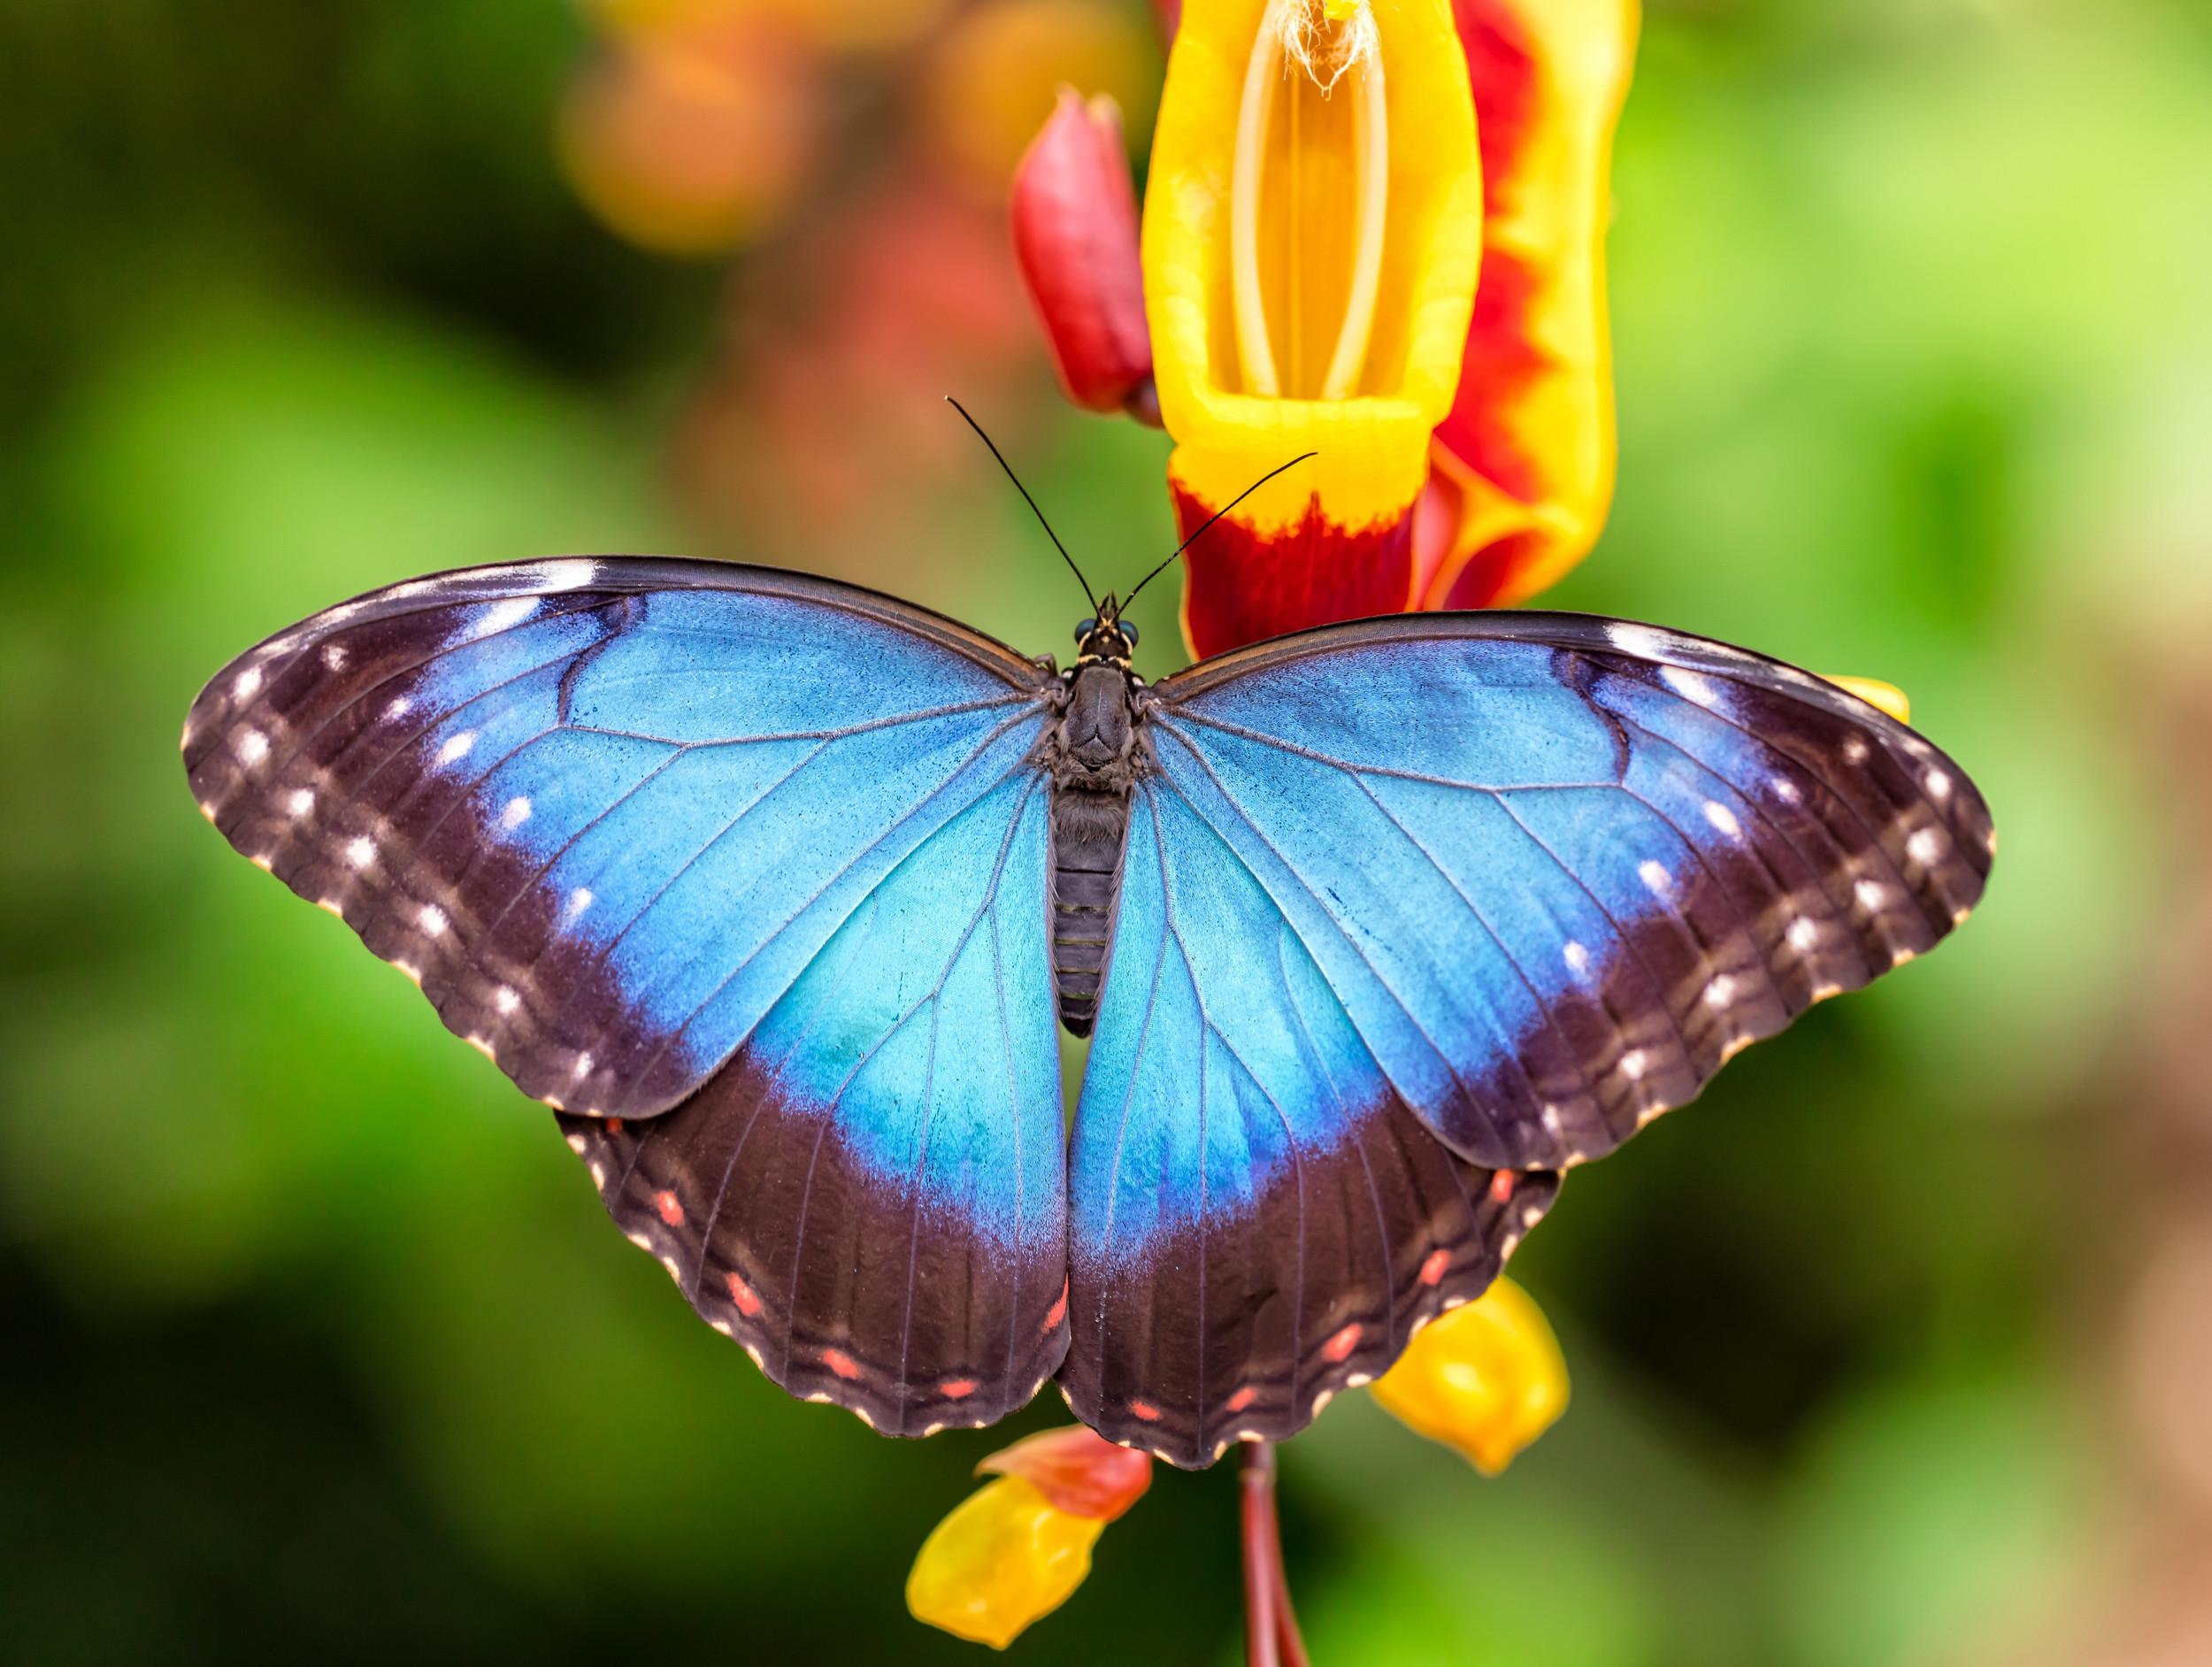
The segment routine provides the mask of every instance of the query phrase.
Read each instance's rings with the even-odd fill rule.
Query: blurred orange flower
[[[938,178],[995,202],[1060,81],[1072,79],[1120,98],[1148,117],[1156,79],[1156,51],[1141,19],[1103,0],[598,0],[590,8],[601,46],[571,89],[558,124],[560,157],[580,196],[618,234],[662,254],[700,255],[732,250],[772,232],[816,177],[826,174],[836,127],[873,126],[886,113],[911,129],[906,142],[870,147],[880,154],[930,158]],[[908,48],[897,61],[879,61],[889,48]]]
[[[739,555],[772,549],[780,559],[879,582],[886,548],[933,559],[911,535],[920,495],[970,444],[938,402],[949,387],[995,406],[1041,395],[1000,208],[1015,158],[1066,79],[1118,94],[1147,122],[1158,84],[1158,49],[1144,14],[1108,0],[584,0],[597,41],[562,107],[559,154],[580,197],[624,240],[667,256],[735,256],[721,352],[683,410],[672,466],[687,510]],[[1112,160],[1126,204],[1133,252],[1133,205],[1125,152]],[[1142,343],[1141,281],[1128,285]]]
[[[807,42],[744,6],[702,0],[630,0],[605,8],[609,33],[603,50],[572,88],[560,119],[560,155],[573,186],[595,213],[632,242],[664,254],[698,255],[726,250],[766,228],[798,195],[823,140],[816,96],[817,58]]]
[[[1159,54],[1141,13],[1104,0],[987,0],[951,19],[924,65],[920,127],[938,152],[952,165],[950,173],[994,202],[1003,197],[1010,173],[1053,104],[1055,88],[1072,81],[1149,120],[1156,92]],[[1127,178],[1126,155],[1118,159],[1123,177]]]
[[[954,0],[594,0],[588,9],[603,27],[620,35],[741,24],[757,28],[771,28],[827,50],[855,51],[901,47],[930,29],[951,9]]]

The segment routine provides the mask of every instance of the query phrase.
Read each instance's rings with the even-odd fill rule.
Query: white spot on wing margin
[[[1650,626],[1626,621],[1614,621],[1606,626],[1606,635],[1614,646],[1623,652],[1646,659],[1661,660],[1667,658],[1673,645],[1668,634]]]
[[[574,557],[556,559],[536,565],[526,571],[526,580],[537,592],[561,593],[585,588],[592,583],[597,573],[599,564],[588,558]]]

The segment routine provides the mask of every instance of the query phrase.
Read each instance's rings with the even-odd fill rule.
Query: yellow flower
[[[1150,1485],[1150,1457],[1109,1442],[1082,1425],[1074,1425],[1031,1437],[986,1458],[977,1469],[1000,1474],[946,1517],[925,1540],[910,1575],[905,1595],[914,1617],[958,1636],[1002,1649],[1026,1627],[1065,1602],[1089,1573],[1092,1548],[1107,1525],[1128,1510]]]
[[[1910,724],[1910,703],[1905,692],[1893,684],[1874,679],[1844,674],[1829,674],[1827,680],[1855,696],[1870,703],[1902,724]]]
[[[1092,1548],[1106,1525],[1105,1520],[1075,1515],[1054,1506],[1033,1483],[1019,1476],[1004,1476],[972,1494],[938,1525],[920,1549],[906,1585],[907,1605],[916,1618],[961,1637],[1002,1649],[1030,1625],[1064,1603],[1089,1573]]]
[[[1517,1285],[1501,1278],[1479,1299],[1443,1314],[1417,1333],[1396,1364],[1373,1385],[1371,1393],[1383,1407],[1417,1433],[1453,1448],[1486,1475],[1495,1476],[1563,1414],[1570,1394],[1565,1363],[1555,1335],[1536,1303]]]
[[[1422,608],[1516,605],[1559,580],[1592,546],[1602,526],[1614,484],[1614,412],[1603,255],[1613,206],[1609,181],[1612,133],[1629,81],[1639,22],[1637,0],[1454,0],[1477,106],[1485,192],[1484,260],[1457,391],[1431,448],[1431,485],[1416,514],[1415,584]]]

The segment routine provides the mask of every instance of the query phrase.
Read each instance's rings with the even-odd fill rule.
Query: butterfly
[[[527,1094],[552,1106],[617,1222],[777,1384],[902,1435],[995,1421],[1056,1377],[1077,1415],[1108,1437],[1198,1467],[1239,1438],[1281,1439],[1392,1364],[1417,1327],[1484,1290],[1576,1165],[1690,1099],[1737,1049],[1933,946],[1980,898],[1994,852],[1988,808],[1959,766],[1913,731],[1825,680],[1754,653],[1642,625],[1555,612],[1420,613],[1265,641],[1149,684],[1131,669],[1136,631],[1104,597],[1064,671],[920,607],[825,579],[722,563],[608,557],[485,567],[393,586],[316,615],[237,658],[191,707],[182,749],[199,807],[235,849],[350,926]],[[1092,1041],[1071,1129],[1064,1119],[1056,1021]]]

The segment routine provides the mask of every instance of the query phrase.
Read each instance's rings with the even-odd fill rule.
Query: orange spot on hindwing
[[[732,1301],[741,1315],[749,1318],[757,1316],[763,1307],[756,1291],[734,1271],[726,1275],[726,1283]]]
[[[672,1191],[664,1189],[653,1195],[653,1203],[662,1220],[670,1226],[680,1226],[685,1219],[685,1212],[681,1204]]]
[[[1356,1346],[1363,1332],[1362,1325],[1355,1323],[1346,1325],[1332,1336],[1324,1345],[1321,1352],[1325,1359],[1333,1364],[1340,1364],[1348,1359]]]
[[[849,1356],[835,1348],[826,1348],[821,1351],[821,1358],[825,1366],[840,1379],[849,1381],[856,1379],[860,1375],[860,1368]]]
[[[1420,1283],[1432,1287],[1440,1284],[1449,1267],[1450,1255],[1449,1250],[1440,1248],[1432,1251],[1425,1260],[1419,1272]]]
[[[1494,1173],[1488,1190],[1493,1200],[1501,1204],[1509,1202],[1514,1193],[1517,1179],[1515,1172],[1509,1170],[1499,1170]]]

